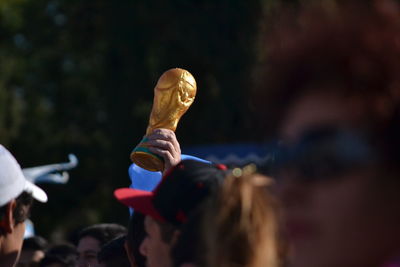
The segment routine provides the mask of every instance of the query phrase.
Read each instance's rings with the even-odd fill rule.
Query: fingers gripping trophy
[[[175,68],[167,71],[160,77],[154,89],[154,96],[153,105],[146,134],[142,140],[131,153],[131,160],[137,165],[150,171],[164,171],[164,161],[162,157],[149,151],[147,141],[148,141],[147,136],[153,132],[156,128],[166,128],[175,131],[178,123],[183,114],[185,113],[193,102],[196,94],[197,88],[195,79],[188,71],[179,68]]]

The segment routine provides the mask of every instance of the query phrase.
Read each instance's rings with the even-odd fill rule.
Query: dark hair
[[[20,223],[23,222],[30,217],[31,205],[32,207],[33,201],[33,197],[30,193],[24,192],[17,197],[16,202],[16,206],[14,210],[13,211],[13,215],[16,223]]]
[[[124,226],[117,224],[111,223],[109,224],[96,224],[88,227],[84,229],[79,233],[79,237],[78,240],[82,239],[84,237],[89,236],[94,238],[100,242],[100,246],[101,246],[115,238],[126,234],[127,230]]]
[[[141,244],[144,239],[146,234],[144,228],[144,221],[145,215],[136,211],[135,211],[130,218],[128,228],[128,232],[126,238],[126,240],[128,244],[131,251],[130,253],[133,255],[137,267],[144,267],[147,265],[145,264],[146,258],[140,253],[139,249]]]
[[[13,213],[14,219],[16,224],[24,222],[25,220],[29,218],[30,214],[31,207],[33,203],[33,197],[30,193],[24,192],[23,192],[15,199],[16,201],[16,205],[13,211]],[[7,204],[1,207],[0,208],[0,219],[2,219],[6,212],[8,202]],[[1,228],[0,231],[1,233]]]
[[[317,4],[301,9],[298,15],[293,16],[293,10],[280,13],[279,19],[275,19],[275,23],[269,24],[269,31],[261,47],[266,54],[266,59],[264,64],[257,68],[255,101],[258,108],[259,120],[263,125],[263,135],[268,135],[276,130],[280,119],[292,102],[311,90],[320,90],[345,96],[349,98],[356,97],[364,103],[368,119],[365,124],[372,128],[380,127],[382,123],[388,122],[393,116],[399,116],[398,109],[400,102],[400,51],[399,40],[400,32],[399,7],[395,2],[385,1],[345,1],[336,6]]]
[[[51,264],[57,263],[60,264],[65,267],[73,267],[76,265],[76,261],[77,253],[75,246],[69,243],[64,243],[62,244],[54,245],[46,252],[45,256],[40,263],[40,267],[45,267]]]
[[[110,267],[116,266],[121,267],[130,267],[130,263],[128,258],[127,253],[124,247],[125,239],[126,241],[126,237],[125,235],[116,238],[108,242],[104,245],[102,247],[99,253],[98,254],[98,262],[101,263],[105,264],[105,266]]]
[[[193,160],[182,160],[178,165],[170,169],[168,173],[164,175],[163,179],[154,191],[155,193],[152,202],[154,207],[165,220],[164,221],[169,223],[163,226],[166,230],[167,236],[171,229],[168,224],[174,225],[177,228],[183,225],[187,220],[191,213],[195,211],[198,206],[210,195],[218,189],[227,173],[226,166],[220,165],[216,165]]]
[[[22,249],[25,250],[44,250],[46,249],[48,244],[46,240],[46,239],[40,236],[34,236],[24,239]]]

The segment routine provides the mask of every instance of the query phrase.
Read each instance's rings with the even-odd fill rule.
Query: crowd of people
[[[286,10],[269,25],[262,47],[265,51],[265,61],[257,72],[257,86],[255,92],[257,115],[264,128],[259,133],[263,136],[274,136],[280,140],[273,167],[268,174],[260,173],[251,165],[241,168],[231,168],[194,158],[182,160],[179,144],[173,131],[166,129],[157,129],[151,135],[150,151],[164,158],[166,167],[158,184],[152,189],[125,188],[115,189],[114,197],[132,210],[128,226],[101,223],[82,229],[76,245],[68,244],[48,245],[44,238],[36,237],[23,241],[24,225],[34,200],[47,201],[46,193],[25,179],[18,163],[6,147],[0,146],[0,266],[35,266],[48,267],[65,266],[198,267],[202,266],[219,267],[400,267],[400,9],[396,2],[384,0],[379,1],[337,1],[335,5],[311,4],[297,10]]]

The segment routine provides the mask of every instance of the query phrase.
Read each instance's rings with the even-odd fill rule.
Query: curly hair
[[[306,6],[294,14],[293,10],[285,12],[265,36],[262,48],[266,53],[266,59],[257,70],[257,76],[255,96],[262,136],[269,138],[276,136],[283,118],[294,102],[305,95],[313,93],[340,96],[359,107],[360,115],[356,127],[367,135],[371,145],[375,147],[380,158],[380,162],[390,177],[399,172],[400,150],[400,93],[400,8],[398,4],[390,0],[380,1],[343,1],[336,5],[326,6],[321,3]]]
[[[268,20],[268,32],[263,34],[260,48],[265,55],[265,60],[256,68],[255,105],[258,109],[259,120],[263,125],[263,135],[276,134],[280,119],[285,113],[288,106],[299,97],[311,90],[318,90],[328,91],[348,97],[356,97],[364,102],[368,120],[372,128],[392,118],[400,104],[400,14],[399,7],[395,2],[388,0],[381,1],[340,1],[335,5],[325,5],[321,3],[307,6],[298,10],[296,15],[294,10],[282,12],[279,19],[274,18],[274,23]]]

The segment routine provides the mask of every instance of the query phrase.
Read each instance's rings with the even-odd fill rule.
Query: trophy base
[[[163,159],[159,156],[155,154],[150,152],[146,147],[141,147],[139,144],[139,146],[135,148],[130,157],[131,157],[132,162],[133,162],[140,167],[147,170],[155,172],[164,170],[164,163]]]

